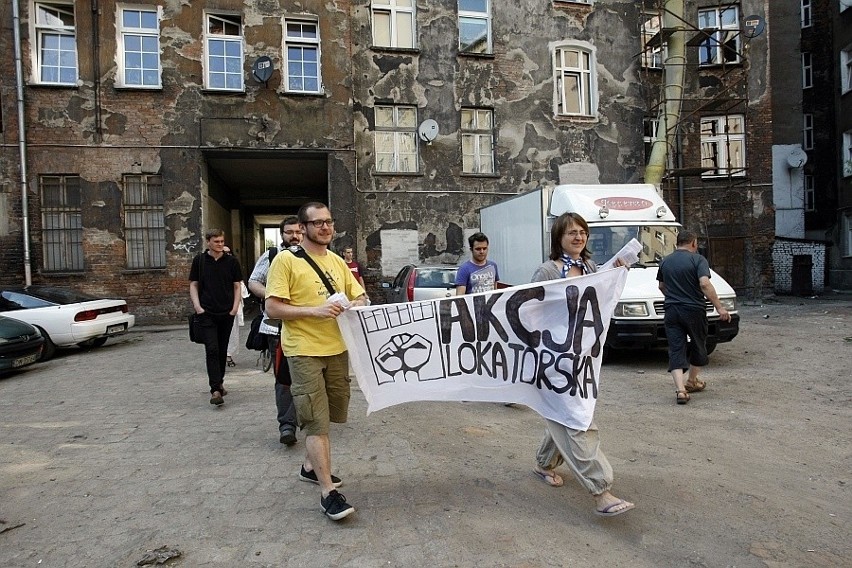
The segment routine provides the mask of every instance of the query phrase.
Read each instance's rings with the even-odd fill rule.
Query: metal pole
[[[25,133],[25,118],[23,88],[22,53],[21,46],[19,0],[13,0],[13,23],[16,78],[18,133],[18,140],[20,159],[20,176],[22,215],[22,230],[24,273],[25,286],[32,284],[30,261],[29,215],[28,210],[27,157],[27,151]]]

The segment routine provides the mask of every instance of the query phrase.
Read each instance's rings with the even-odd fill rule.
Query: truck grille
[[[655,314],[660,315],[664,314],[664,301],[655,301],[654,304],[654,308]],[[713,304],[709,301],[705,301],[706,309],[706,313],[712,313],[714,309]]]

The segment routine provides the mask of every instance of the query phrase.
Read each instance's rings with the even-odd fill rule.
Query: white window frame
[[[494,151],[494,113],[492,109],[478,108],[462,108],[460,112],[461,121],[460,125],[462,158],[462,172],[468,174],[492,174],[496,173]]]
[[[801,52],[802,68],[802,88],[807,89],[813,87],[813,60],[811,52]]]
[[[813,17],[812,0],[801,0],[801,28],[807,28],[813,26]]]
[[[219,13],[205,13],[204,26],[204,44],[205,48],[204,67],[204,83],[206,89],[218,91],[241,92],[245,91],[244,78],[244,43],[242,19],[239,15]],[[216,31],[210,31],[215,27]]]
[[[162,19],[162,6],[117,5],[116,15],[117,19],[117,42],[116,59],[118,71],[116,85],[124,88],[157,89],[162,89],[162,70],[160,36],[160,23]],[[124,25],[125,14],[140,13],[140,24],[145,24],[149,22],[152,14],[155,19],[155,27],[143,25],[136,27]],[[128,43],[132,49],[136,47],[138,37],[139,51],[128,52]],[[133,65],[128,69],[127,62],[132,59]],[[136,71],[140,71],[140,78],[136,79]],[[137,66],[136,56],[129,55],[139,53]],[[156,57],[156,65],[151,61],[152,57]],[[151,49],[156,43],[156,53]],[[155,76],[156,80],[151,80]],[[141,21],[144,17],[145,22]]]
[[[641,30],[641,37],[642,49],[641,61],[642,67],[652,69],[662,69],[667,55],[667,42],[663,42],[659,45],[652,46],[648,46],[648,41],[657,35],[662,30],[662,17],[660,14],[646,13],[642,15],[644,19]]]
[[[35,39],[32,51],[33,81],[38,84],[76,86],[79,78],[79,73],[76,34],[76,14],[73,2],[55,1],[53,2],[33,2],[32,34]],[[67,76],[70,72],[74,76]]]
[[[803,150],[814,150],[814,115],[810,113],[803,113]]]
[[[804,184],[804,210],[808,212],[815,211],[815,177],[811,174],[804,174],[803,180]]]
[[[848,177],[852,176],[852,130],[843,133],[842,146],[842,171],[843,177]]]
[[[598,107],[598,97],[596,67],[596,51],[595,47],[585,42],[559,42],[552,47],[554,72],[554,114],[558,117],[581,117],[596,118]],[[567,83],[576,87],[576,96],[570,98],[578,110],[567,111],[569,98],[565,87]],[[577,65],[573,66],[569,59],[576,53]]]
[[[394,48],[417,48],[416,35],[415,0],[371,0],[371,18],[373,43],[373,47]],[[405,31],[406,26],[410,31],[410,38],[400,37]],[[378,36],[380,29],[388,34],[387,40]],[[385,24],[381,20],[386,20]]]
[[[741,64],[741,54],[740,11],[738,5],[733,4],[721,7],[701,9],[698,10],[698,27],[707,31],[709,37],[703,41],[699,47],[699,66],[710,66],[726,64]],[[734,10],[734,23],[721,23],[728,10]],[[725,60],[725,54],[728,49],[733,53],[735,59]],[[733,46],[729,45],[733,41]]]
[[[319,94],[324,91],[322,80],[320,29],[318,19],[306,17],[287,17],[284,21],[284,46],[283,50],[284,60],[284,88],[285,92]],[[303,56],[308,53],[314,53],[315,59],[312,63]],[[292,33],[291,27],[298,27],[299,33]],[[290,58],[297,53],[301,54],[302,58]],[[313,89],[310,83],[312,79],[317,83]]]
[[[85,268],[83,252],[82,197],[81,177],[77,175],[44,175],[39,178],[41,199],[43,265],[45,272],[83,272]]]
[[[702,173],[702,178],[709,178],[729,175],[735,177],[745,176],[745,169],[747,165],[746,152],[745,115],[728,115],[724,116],[703,116],[700,121],[701,157],[701,168],[712,168],[712,170]],[[738,132],[730,132],[729,125],[738,125]],[[712,133],[706,133],[705,128],[712,125]]]
[[[492,36],[491,7],[491,0],[458,0],[459,51],[460,53],[489,54],[493,53]],[[475,42],[471,41],[467,46],[463,45],[463,37],[462,30],[465,22],[478,29],[483,27],[485,34],[484,43],[480,40]],[[484,10],[475,10],[473,4],[484,3]]]
[[[379,173],[419,173],[419,166],[417,132],[417,107],[407,105],[375,105],[374,109],[375,121],[375,171]]]
[[[841,95],[852,91],[852,45],[850,45],[840,51],[840,66],[841,88]]]
[[[124,176],[123,182],[124,188],[123,195],[124,231],[126,247],[126,261],[129,270],[166,268],[166,253],[164,211],[164,199],[162,175],[133,174]]]

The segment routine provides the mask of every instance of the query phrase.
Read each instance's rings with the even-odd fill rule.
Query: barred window
[[[162,268],[166,266],[165,249],[164,205],[162,175],[125,175],[124,180],[124,206],[125,234],[127,257],[127,267],[131,269],[154,268]]]
[[[80,272],[84,270],[82,243],[81,185],[79,175],[60,175],[58,176],[40,176],[42,220],[43,266],[45,271],[69,271]]]

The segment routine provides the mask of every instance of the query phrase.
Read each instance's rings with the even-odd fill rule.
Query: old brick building
[[[23,283],[28,266],[33,281],[66,284],[127,299],[142,322],[177,318],[188,310],[186,277],[191,256],[202,249],[204,228],[220,226],[247,270],[264,246],[262,231],[309,199],[329,202],[336,216],[337,245],[354,244],[373,293],[405,262],[458,262],[465,253],[465,237],[479,227],[478,208],[531,188],[571,181],[618,183],[643,181],[643,126],[653,122],[661,72],[655,71],[652,38],[648,23],[666,2],[530,0],[390,0],[142,2],[18,1],[0,5],[0,103],[3,143],[0,154],[0,236],[4,266],[2,282]],[[667,198],[686,223],[706,236],[713,266],[746,294],[760,294],[774,287],[772,252],[776,217],[773,190],[773,146],[799,144],[802,132],[777,128],[778,114],[788,112],[768,77],[771,30],[776,3],[742,0],[732,15],[726,3],[688,0],[684,20],[692,32],[705,30],[688,48],[688,86],[680,140],[663,187]],[[743,18],[754,13],[765,18],[767,31],[746,40],[741,31]],[[20,44],[21,103],[16,96],[16,44]]]

